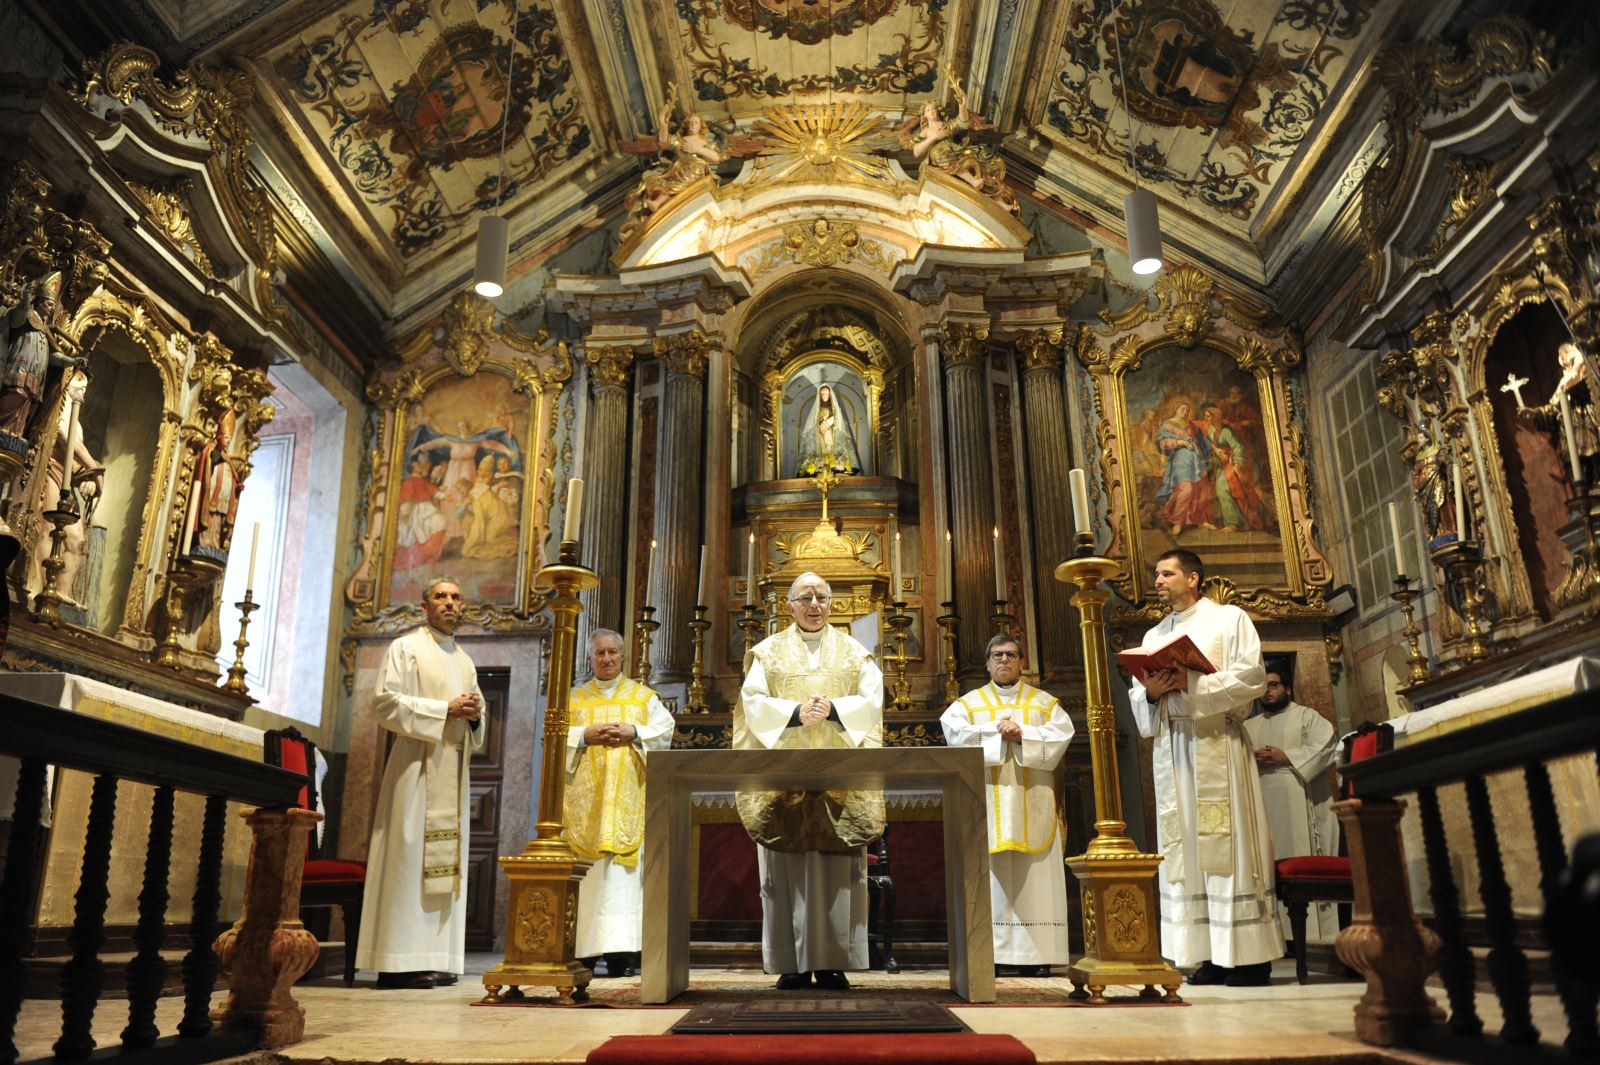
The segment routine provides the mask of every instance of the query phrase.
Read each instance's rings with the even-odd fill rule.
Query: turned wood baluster
[[[1567,867],[1566,851],[1547,766],[1536,762],[1525,767],[1524,774],[1540,869],[1540,888],[1547,912],[1552,905],[1560,878]],[[1600,1033],[1596,1024],[1597,997],[1594,991],[1583,987],[1565,963],[1565,952],[1558,949],[1552,952],[1551,961],[1556,987],[1568,1020],[1568,1035],[1564,1045],[1575,1056],[1592,1056],[1600,1046]]]
[[[1439,956],[1439,972],[1446,989],[1451,1008],[1449,1026],[1456,1034],[1470,1036],[1481,1035],[1483,1024],[1476,1011],[1475,998],[1475,962],[1465,942],[1458,891],[1450,864],[1448,846],[1436,793],[1432,787],[1422,787],[1417,792],[1429,878],[1429,894],[1434,907],[1434,926],[1441,940]]]
[[[104,915],[109,896],[108,879],[118,782],[111,774],[100,774],[94,779],[78,889],[75,896],[74,924],[67,938],[74,951],[60,977],[62,1032],[52,1049],[58,1058],[86,1058],[95,1048],[91,1027],[101,987],[104,967],[98,956],[104,945]]]
[[[220,884],[228,800],[222,796],[209,796],[206,803],[191,921],[192,946],[182,962],[185,990],[185,1011],[177,1030],[183,1037],[204,1037],[211,1032],[210,1001],[219,966],[212,946],[219,932]]]
[[[154,1022],[157,1001],[161,994],[168,966],[160,953],[165,937],[165,914],[169,896],[167,888],[171,854],[174,796],[172,788],[163,786],[156,789],[153,800],[144,876],[139,902],[139,921],[133,938],[139,950],[126,969],[129,1004],[129,1021],[121,1036],[123,1048],[138,1049],[152,1046],[160,1034]]]
[[[1526,957],[1515,941],[1515,925],[1509,885],[1505,877],[1489,794],[1483,776],[1470,776],[1465,781],[1468,806],[1480,876],[1480,888],[1491,945],[1488,957],[1489,974],[1504,1015],[1500,1036],[1512,1044],[1532,1044],[1538,1042],[1539,1034],[1531,1019],[1530,992]]]
[[[26,986],[27,963],[22,956],[27,945],[39,870],[37,863],[42,830],[40,825],[46,781],[46,763],[39,759],[24,759],[21,764],[3,878],[0,882],[0,1065],[9,1065],[19,1057],[14,1040],[15,1026]]]

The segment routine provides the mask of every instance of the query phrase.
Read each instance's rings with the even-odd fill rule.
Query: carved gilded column
[[[629,540],[623,529],[629,486],[627,444],[628,386],[635,353],[625,346],[591,346],[586,353],[592,402],[584,470],[585,488],[582,547],[584,564],[600,577],[599,587],[583,594],[587,601],[580,618],[579,660],[587,653],[587,636],[594,626],[625,632],[629,629],[622,605],[626,571],[622,553]]]
[[[995,583],[992,531],[995,521],[992,490],[993,472],[989,459],[993,449],[985,415],[983,380],[988,324],[983,322],[945,323],[941,327],[939,346],[945,389],[948,468],[955,602],[959,617],[958,650],[963,676],[981,669],[984,648],[990,635],[990,620]]]
[[[1024,367],[1022,381],[1033,530],[1035,588],[1050,589],[1056,566],[1071,557],[1074,527],[1067,484],[1070,465],[1063,383],[1063,328],[1023,331],[1015,342]],[[1081,664],[1082,652],[1067,597],[1045,591],[1036,602],[1038,633],[1029,655],[1032,666],[1046,676],[1057,677]]]
[[[712,340],[696,330],[689,333],[656,338],[653,350],[664,366],[660,448],[657,461],[654,533],[658,546],[649,594],[660,627],[652,654],[656,675],[670,681],[687,681],[692,661],[691,628],[698,579],[701,502],[700,487],[704,480],[702,431],[705,411],[704,381]]]

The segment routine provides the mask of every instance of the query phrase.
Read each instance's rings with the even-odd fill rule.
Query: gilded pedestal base
[[[528,1004],[523,987],[554,987],[558,1003],[569,1004],[585,1001],[593,972],[575,960],[579,882],[592,863],[574,856],[563,840],[532,840],[523,853],[498,858],[510,882],[507,934],[504,961],[483,975],[486,993],[483,1003],[497,1005]]]
[[[1177,992],[1184,977],[1160,955],[1159,902],[1155,880],[1162,857],[1158,855],[1131,853],[1111,855],[1081,855],[1065,861],[1079,884],[1083,916],[1085,955],[1067,970],[1074,988],[1071,999],[1104,1005],[1106,987],[1114,985],[1142,985],[1141,998],[1162,997],[1173,1004],[1182,1001]]]

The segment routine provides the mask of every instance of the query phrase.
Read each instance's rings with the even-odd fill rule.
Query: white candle
[[[579,536],[581,513],[581,503],[584,484],[582,479],[574,477],[569,480],[568,494],[562,540],[567,541],[577,541]]]
[[[747,567],[747,586],[745,602],[753,605],[756,601],[756,539],[753,531],[748,534]]]
[[[896,527],[892,557],[892,578],[890,602],[901,602],[901,575],[902,571],[901,558],[901,531]]]
[[[1395,564],[1397,576],[1404,577],[1407,573],[1403,554],[1397,504],[1391,501],[1388,505],[1388,516],[1392,537]]]
[[[944,533],[943,539],[939,546],[937,577],[938,596],[941,604],[952,601],[953,597],[951,593],[950,583],[951,579],[951,531],[947,528]]]
[[[1073,468],[1069,472],[1072,505],[1075,531],[1079,533],[1091,533],[1091,524],[1085,473],[1081,468]]]
[[[1578,487],[1582,482],[1582,477],[1578,451],[1576,446],[1574,430],[1565,387],[1558,389],[1559,409],[1564,433],[1565,443],[1574,485]]]
[[[253,581],[256,565],[260,528],[260,522],[255,522],[253,527],[248,567],[247,572],[246,589],[247,593],[253,589]]]
[[[1002,601],[1006,599],[1004,568],[1002,554],[1002,548],[998,526],[994,526],[993,531],[994,565],[995,569],[995,598]]]
[[[646,605],[650,605],[651,586],[653,575],[655,555],[657,547],[657,540],[652,539],[650,543],[650,550],[647,560],[644,579],[644,600]]]
[[[707,565],[707,546],[703,543],[700,550],[700,561],[698,591],[696,605],[709,605],[708,591],[709,571]]]
[[[76,395],[70,395],[68,405],[66,452],[63,465],[63,478],[57,504],[58,509],[77,511],[76,499],[72,488],[75,454],[75,433],[78,422],[78,400]]]
[[[1467,524],[1465,518],[1464,492],[1460,466],[1459,462],[1452,462],[1453,497],[1458,537],[1463,541],[1467,539]]]

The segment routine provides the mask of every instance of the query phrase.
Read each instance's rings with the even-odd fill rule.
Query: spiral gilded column
[[[1070,466],[1063,382],[1063,331],[1061,327],[1025,331],[1016,337],[1016,347],[1023,364],[1022,384],[1033,530],[1035,589],[1050,589],[1057,565],[1072,555],[1074,526],[1067,480]],[[1043,676],[1057,677],[1080,666],[1082,657],[1081,643],[1067,597],[1042,592],[1037,598],[1037,634],[1029,658]]]
[[[585,481],[583,563],[600,577],[599,587],[584,593],[585,602],[580,625],[578,652],[580,664],[586,654],[588,632],[596,626],[627,632],[623,600],[626,573],[625,546],[632,541],[624,532],[626,504],[630,489],[627,452],[628,386],[635,354],[626,346],[593,346],[586,351],[592,407],[584,468]]]
[[[988,324],[983,322],[945,322],[940,328],[939,349],[944,382],[954,594],[958,617],[958,655],[963,675],[981,670],[983,654],[990,634],[990,616],[995,585],[992,531],[995,520],[992,490],[993,472],[989,459],[993,449],[985,412],[983,383]]]
[[[693,656],[692,631],[688,623],[693,619],[698,576],[702,497],[697,488],[704,482],[703,427],[705,408],[704,380],[713,341],[696,329],[688,333],[656,338],[653,349],[665,368],[661,423],[663,428],[658,453],[654,534],[658,547],[648,597],[660,626],[653,653],[656,677],[669,681],[688,681]]]

